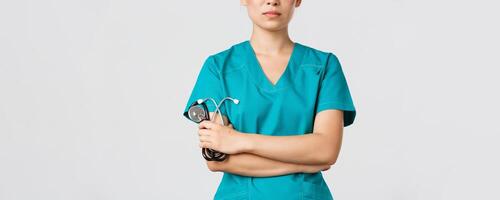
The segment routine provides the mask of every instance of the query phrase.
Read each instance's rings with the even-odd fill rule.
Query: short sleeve
[[[337,57],[333,53],[329,53],[321,82],[318,96],[316,104],[316,113],[329,109],[335,109],[344,111],[344,127],[351,125],[354,121],[356,115],[356,111],[350,92],[346,79],[343,72],[342,67]]]
[[[188,100],[184,108],[183,115],[187,112],[189,108],[193,103],[199,99],[203,99],[210,98],[214,99],[218,104],[222,97],[222,89],[221,85],[220,74],[218,70],[215,62],[212,56],[208,56],[205,60],[198,74],[197,79],[192,90]],[[216,107],[211,100],[207,100],[206,103],[209,112],[215,112]],[[219,109],[223,112],[223,106]]]

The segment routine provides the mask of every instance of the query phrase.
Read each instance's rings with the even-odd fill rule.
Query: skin
[[[330,109],[316,113],[313,132],[309,134],[289,136],[272,136],[255,133],[245,133],[235,130],[230,123],[226,126],[220,124],[220,117],[211,112],[211,118],[217,121],[204,121],[199,124],[199,148],[210,148],[230,155],[224,162],[207,161],[208,168],[212,171],[223,171],[248,176],[261,177],[281,175],[300,172],[309,173],[328,170],[337,160],[341,147],[343,128],[343,111]],[[253,30],[250,39],[250,43],[255,51],[261,67],[271,83],[275,84],[285,69],[293,49],[293,44],[288,33],[288,25],[292,18],[295,8],[300,6],[302,0],[240,0],[241,6],[246,6],[249,16],[253,23]],[[271,10],[281,13],[278,17],[270,17],[262,14]],[[227,121],[226,115],[222,117]]]
[[[240,153],[232,154],[225,160],[221,162],[213,161],[206,161],[209,169],[214,172],[222,171],[245,176],[260,177],[264,177],[282,175],[301,172],[308,173],[314,173],[322,170],[325,171],[330,168],[330,164],[322,165],[323,164],[315,165],[289,163],[266,158],[255,154],[247,153]],[[220,117],[212,112],[210,114],[210,119],[215,120],[216,124],[221,124]],[[219,126],[224,127],[234,130],[232,126],[228,121],[226,116],[223,116],[224,122],[228,126]],[[233,134],[231,131],[227,134]]]

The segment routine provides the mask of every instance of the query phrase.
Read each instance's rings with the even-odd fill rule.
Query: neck
[[[288,33],[288,28],[286,27],[280,30],[274,31],[269,31],[262,28],[254,24],[252,33],[250,41],[257,54],[257,52],[260,54],[275,55],[285,51],[288,49],[292,49],[294,44],[291,40]]]

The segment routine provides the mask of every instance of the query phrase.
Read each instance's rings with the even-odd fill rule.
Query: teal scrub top
[[[313,130],[314,118],[317,113],[329,109],[344,110],[344,127],[351,125],[354,121],[356,112],[346,79],[338,58],[332,52],[324,52],[299,43],[295,42],[289,62],[285,70],[275,85],[270,82],[261,67],[249,39],[234,45],[227,49],[207,57],[202,66],[191,94],[183,112],[187,111],[192,103],[198,99],[212,98],[217,102],[228,96],[239,100],[239,105],[227,100],[220,107],[221,112],[227,116],[234,129],[244,133],[251,133],[278,136],[310,134]],[[323,200],[334,199],[320,171],[315,173],[297,173],[268,177],[252,177],[224,172],[215,195],[214,200],[230,199],[235,200],[274,200],[278,199],[295,200],[307,199],[312,200]],[[206,101],[209,111],[215,112],[215,105],[210,101]]]

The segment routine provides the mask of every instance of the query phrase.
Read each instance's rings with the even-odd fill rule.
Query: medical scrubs
[[[295,42],[291,56],[286,68],[283,73],[275,84],[268,79],[260,65],[250,42],[246,40],[220,52],[211,55],[206,58],[202,66],[191,94],[183,112],[187,111],[192,102],[198,99],[213,98],[218,102],[227,96],[238,99],[239,105],[227,100],[220,107],[223,114],[227,116],[234,129],[244,133],[251,133],[278,136],[309,134],[313,132],[315,114],[328,109],[344,110],[344,127],[351,125],[355,118],[356,112],[344,73],[338,58],[333,53],[321,51],[305,45]],[[320,171],[315,173],[297,173],[268,177],[251,177],[225,172],[216,192],[214,199],[219,200],[302,200],[323,200],[334,199]],[[215,107],[212,102],[206,101],[209,111],[215,111]]]

